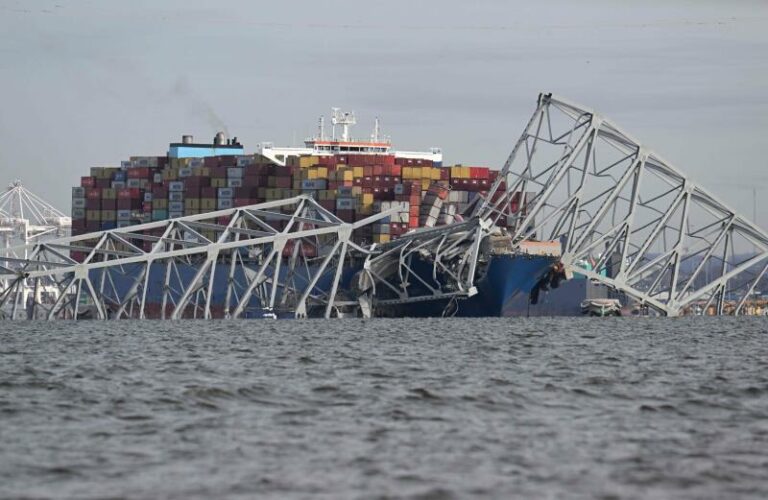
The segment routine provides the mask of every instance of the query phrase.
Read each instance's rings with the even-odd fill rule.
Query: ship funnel
[[[182,135],[182,143],[185,144],[192,144],[193,142],[193,136],[191,135]]]
[[[220,131],[215,135],[214,140],[214,145],[225,145],[226,143],[226,137],[225,133]]]

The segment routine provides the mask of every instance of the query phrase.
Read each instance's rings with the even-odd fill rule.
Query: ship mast
[[[354,112],[342,112],[339,108],[333,107],[332,112],[333,136],[333,140],[336,141],[336,125],[341,125],[342,127],[341,141],[348,142],[351,140],[349,132],[349,126],[356,124],[356,120]]]

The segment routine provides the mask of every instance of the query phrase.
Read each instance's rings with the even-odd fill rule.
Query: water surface
[[[0,323],[0,498],[215,498],[286,497],[364,498],[379,497],[434,498],[499,497],[542,498],[768,498],[768,340],[766,319],[699,318],[693,319],[369,320],[317,321]]]

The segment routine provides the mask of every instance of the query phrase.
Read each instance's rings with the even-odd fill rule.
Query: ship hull
[[[509,254],[492,256],[483,277],[477,283],[477,293],[471,297],[457,300],[443,299],[390,306],[381,311],[383,315],[403,317],[518,317],[527,315],[526,309],[518,307],[520,301],[529,303],[531,290],[549,273],[555,263],[560,259],[556,256],[539,255]],[[427,277],[432,266],[424,266],[424,271],[416,270]]]

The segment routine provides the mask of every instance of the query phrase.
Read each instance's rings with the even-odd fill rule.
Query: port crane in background
[[[513,241],[520,242],[533,237],[562,240],[562,262],[570,272],[576,272],[625,294],[662,315],[671,316],[705,311],[713,305],[717,314],[725,314],[727,299],[736,304],[732,314],[739,314],[768,271],[768,236],[764,230],[722,201],[608,119],[594,111],[550,94],[540,94],[536,109],[485,200],[473,214],[480,219],[494,222],[505,216],[514,220]],[[511,197],[515,192],[535,192],[524,215],[509,212]],[[503,181],[506,185],[505,195],[494,196]],[[587,270],[580,264],[590,258],[596,262]]]
[[[341,316],[346,309],[370,316],[378,305],[471,297],[494,238],[500,235],[522,253],[528,240],[561,240],[562,261],[567,273],[578,273],[619,292],[662,315],[698,314],[713,307],[716,314],[740,314],[768,270],[768,237],[765,232],[604,117],[588,109],[548,94],[541,94],[534,113],[488,194],[472,206],[462,222],[412,231],[387,244],[365,248],[353,243],[352,231],[388,216],[385,212],[349,225],[306,196],[30,244],[0,251],[0,308],[11,306],[11,319],[23,308],[27,317],[64,318],[206,318],[271,317],[278,313],[293,316]],[[21,289],[39,290],[44,285],[56,289],[47,302],[36,298],[26,305],[19,298]],[[432,263],[433,277],[440,276],[439,288],[423,279],[412,266],[415,260]],[[339,293],[345,268],[359,268],[351,287]],[[212,307],[212,292],[223,287],[227,291],[222,311]],[[159,311],[148,307],[148,294],[163,296]],[[115,286],[117,276],[131,276],[129,287]],[[519,193],[526,193],[526,210],[517,210]],[[590,259],[594,264],[587,269],[581,264]]]
[[[71,218],[60,211],[47,202],[24,187],[20,180],[16,180],[10,184],[0,196],[0,238],[2,238],[2,247],[7,249],[13,246],[24,246],[45,239],[67,236],[71,230]]]

